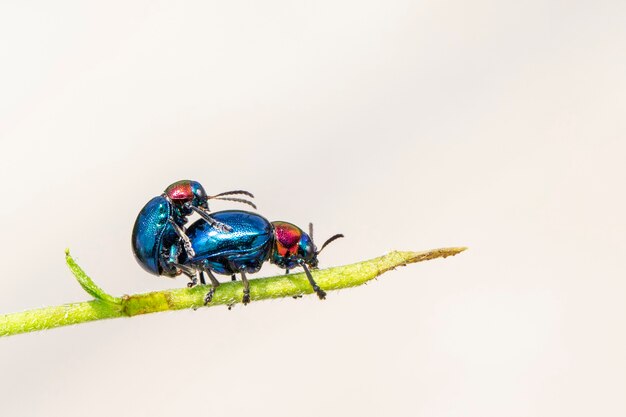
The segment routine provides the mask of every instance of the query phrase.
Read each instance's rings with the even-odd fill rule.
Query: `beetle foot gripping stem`
[[[209,304],[211,302],[217,288],[220,284],[219,282],[210,269],[207,268],[202,271],[201,272],[201,277],[202,281],[204,281],[203,272],[206,272],[211,282],[211,288],[204,298],[204,304],[205,306]]]
[[[246,305],[251,302],[250,295],[250,289],[249,282],[244,272],[242,271],[241,270],[241,275],[243,286],[243,295],[242,302],[245,306]]]
[[[313,278],[313,277],[309,269],[306,265],[306,264],[302,262],[301,265],[303,268],[307,277],[308,281],[320,300],[324,300],[326,297],[326,292],[320,288]]]
[[[244,293],[242,299],[242,303],[245,305],[249,304],[251,300],[250,297],[249,291],[247,292],[246,293],[244,289]]]
[[[326,297],[326,292],[319,287],[317,286],[313,287],[313,288],[315,291],[320,300],[324,300]]]
[[[209,304],[211,302],[215,292],[215,287],[211,287],[211,288],[207,293],[205,296],[204,300],[204,304],[205,306]]]

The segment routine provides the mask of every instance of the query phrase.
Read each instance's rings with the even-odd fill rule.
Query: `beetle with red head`
[[[240,202],[256,208],[254,204],[247,199],[228,197],[234,195],[244,195],[254,198],[251,193],[241,190],[223,192],[209,197],[204,188],[199,182],[190,180],[182,180],[174,183],[167,187],[162,195],[153,198],[141,210],[135,222],[132,234],[132,247],[135,257],[140,265],[147,271],[155,275],[163,275],[171,277],[179,275],[182,271],[177,265],[182,245],[186,250],[186,257],[193,257],[194,253],[190,242],[185,230],[188,216],[194,212],[200,215],[201,221],[206,222],[219,231],[229,231],[230,227],[214,219],[209,211],[208,200],[222,200]]]
[[[192,285],[198,281],[194,274],[199,274],[199,281],[203,284],[205,271],[211,280],[212,288],[206,295],[205,303],[209,303],[219,283],[212,272],[228,275],[240,274],[244,285],[243,304],[250,302],[249,284],[245,274],[257,272],[266,260],[287,271],[302,266],[311,286],[321,300],[327,295],[315,281],[309,268],[317,268],[319,253],[331,242],[344,236],[337,234],[328,239],[318,250],[312,239],[312,224],[308,234],[293,224],[281,221],[271,222],[258,214],[237,210],[230,210],[211,213],[215,220],[230,227],[231,231],[221,232],[207,222],[199,221],[192,223],[187,231],[194,254],[192,258],[181,254],[181,267],[192,280]]]

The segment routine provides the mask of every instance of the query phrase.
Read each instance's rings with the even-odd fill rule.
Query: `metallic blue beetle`
[[[344,235],[338,234],[330,237],[318,251],[312,239],[312,225],[310,225],[309,235],[293,224],[281,221],[271,222],[258,214],[237,210],[230,210],[212,213],[212,218],[232,228],[226,232],[218,230],[215,226],[202,221],[197,221],[191,224],[187,231],[194,254],[193,258],[186,258],[186,249],[182,250],[180,261],[187,275],[199,274],[201,283],[205,284],[203,272],[206,272],[210,279],[212,287],[205,297],[205,305],[210,302],[219,283],[212,272],[229,275],[240,273],[244,287],[243,304],[250,302],[249,284],[245,273],[256,273],[266,260],[286,270],[302,266],[311,285],[321,300],[327,294],[316,284],[308,268],[317,268],[318,262],[317,256],[326,245]],[[196,283],[197,279],[192,278],[192,286]]]
[[[185,225],[187,221],[187,216],[194,212],[200,214],[202,223],[209,222],[216,230],[229,231],[231,227],[215,220],[209,212],[208,200],[212,199],[234,201],[248,204],[256,208],[254,204],[245,199],[225,197],[229,195],[242,194],[253,197],[251,193],[239,190],[226,192],[212,196],[208,196],[201,184],[195,181],[183,180],[174,183],[167,187],[163,194],[152,199],[141,210],[135,222],[132,234],[132,247],[136,260],[146,271],[155,275],[174,277],[185,271],[179,267],[178,258],[184,247],[186,258],[193,257],[194,253],[190,242],[185,232]]]

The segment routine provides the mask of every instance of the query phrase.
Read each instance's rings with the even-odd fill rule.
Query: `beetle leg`
[[[196,286],[198,282],[198,277],[197,279],[198,271],[195,269],[187,265],[172,262],[171,265],[182,271],[185,275],[189,277],[191,281],[186,285],[190,288]],[[201,280],[203,280],[203,277],[201,277]]]
[[[166,264],[169,265],[173,264],[178,262],[178,257],[180,253],[180,246],[178,245],[172,245],[169,250],[169,252],[168,252],[164,250],[162,254],[163,259]]]
[[[231,277],[231,281],[236,281],[236,274],[232,274]]]
[[[326,296],[326,292],[320,288],[313,278],[308,268],[305,263],[301,261],[300,264],[303,268],[308,279],[310,284],[318,296],[320,300],[324,300]]]
[[[195,255],[195,251],[193,250],[191,242],[182,227],[180,227],[172,218],[168,219],[168,220],[173,227],[175,231],[179,238],[183,241],[183,245],[186,251],[189,258],[193,258]]]
[[[289,274],[289,269],[286,269],[285,272],[286,275]]]
[[[211,282],[211,288],[205,297],[204,302],[205,306],[211,302],[216,289],[220,284],[219,282],[213,274],[210,269],[206,268],[204,270],[207,274]]]
[[[192,206],[188,207],[199,214],[201,218],[207,222],[213,227],[222,232],[232,232],[232,227],[229,226],[223,223],[219,222],[212,218],[208,211],[205,210],[198,207]]]
[[[243,296],[242,301],[244,305],[248,304],[250,301],[250,295],[249,282],[246,277],[245,272],[241,271],[241,276],[243,284]]]

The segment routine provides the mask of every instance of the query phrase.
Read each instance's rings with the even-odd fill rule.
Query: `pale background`
[[[416,250],[467,244],[471,250],[459,256],[399,269],[362,288],[330,293],[325,303],[312,297],[255,303],[229,311],[223,307],[100,322],[0,339],[0,413],[4,416],[241,416],[626,416],[626,303],[624,161],[626,154],[626,4],[622,1],[333,1],[127,2],[3,2],[0,6],[0,102],[1,256],[0,313],[87,299],[64,265],[63,250],[69,246],[87,272],[110,293],[119,294],[181,287],[186,281],[152,277],[135,264],[129,242],[133,222],[142,205],[176,179],[193,178],[203,183],[210,194],[239,187],[255,192],[260,211],[269,219],[316,224],[318,240],[342,231],[347,238],[330,245],[321,258],[321,267],[350,263],[395,249]],[[266,266],[257,277],[276,272]],[[234,206],[214,203],[215,210]]]

